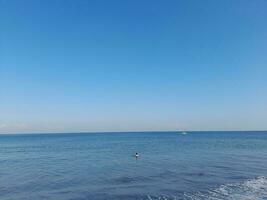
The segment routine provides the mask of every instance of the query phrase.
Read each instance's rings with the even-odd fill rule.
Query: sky
[[[133,131],[220,130],[267,130],[267,0],[201,0],[77,0],[0,0],[0,133],[31,133],[117,131]]]

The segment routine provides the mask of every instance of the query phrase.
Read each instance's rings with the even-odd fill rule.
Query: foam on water
[[[180,199],[187,200],[267,200],[267,178],[265,177],[257,177],[259,178],[252,179],[241,183],[227,184],[226,184],[214,189],[212,189],[206,192],[198,192],[189,194],[187,193],[184,194],[183,198],[179,198],[174,196],[167,196],[165,195],[156,197],[148,196],[147,199],[152,200],[176,200]]]

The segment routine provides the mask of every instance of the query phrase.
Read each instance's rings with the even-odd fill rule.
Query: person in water
[[[139,155],[136,151],[135,156],[136,158],[140,156]]]

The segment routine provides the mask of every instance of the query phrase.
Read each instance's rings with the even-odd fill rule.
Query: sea
[[[0,200],[267,200],[267,132],[215,132],[131,132],[109,133],[70,133],[48,134],[30,134],[0,135]],[[139,154],[138,158],[134,157],[135,153]]]

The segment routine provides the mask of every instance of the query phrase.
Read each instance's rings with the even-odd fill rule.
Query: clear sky
[[[0,0],[0,133],[39,132],[107,131],[172,130],[267,130],[267,0],[261,0],[134,0]]]

